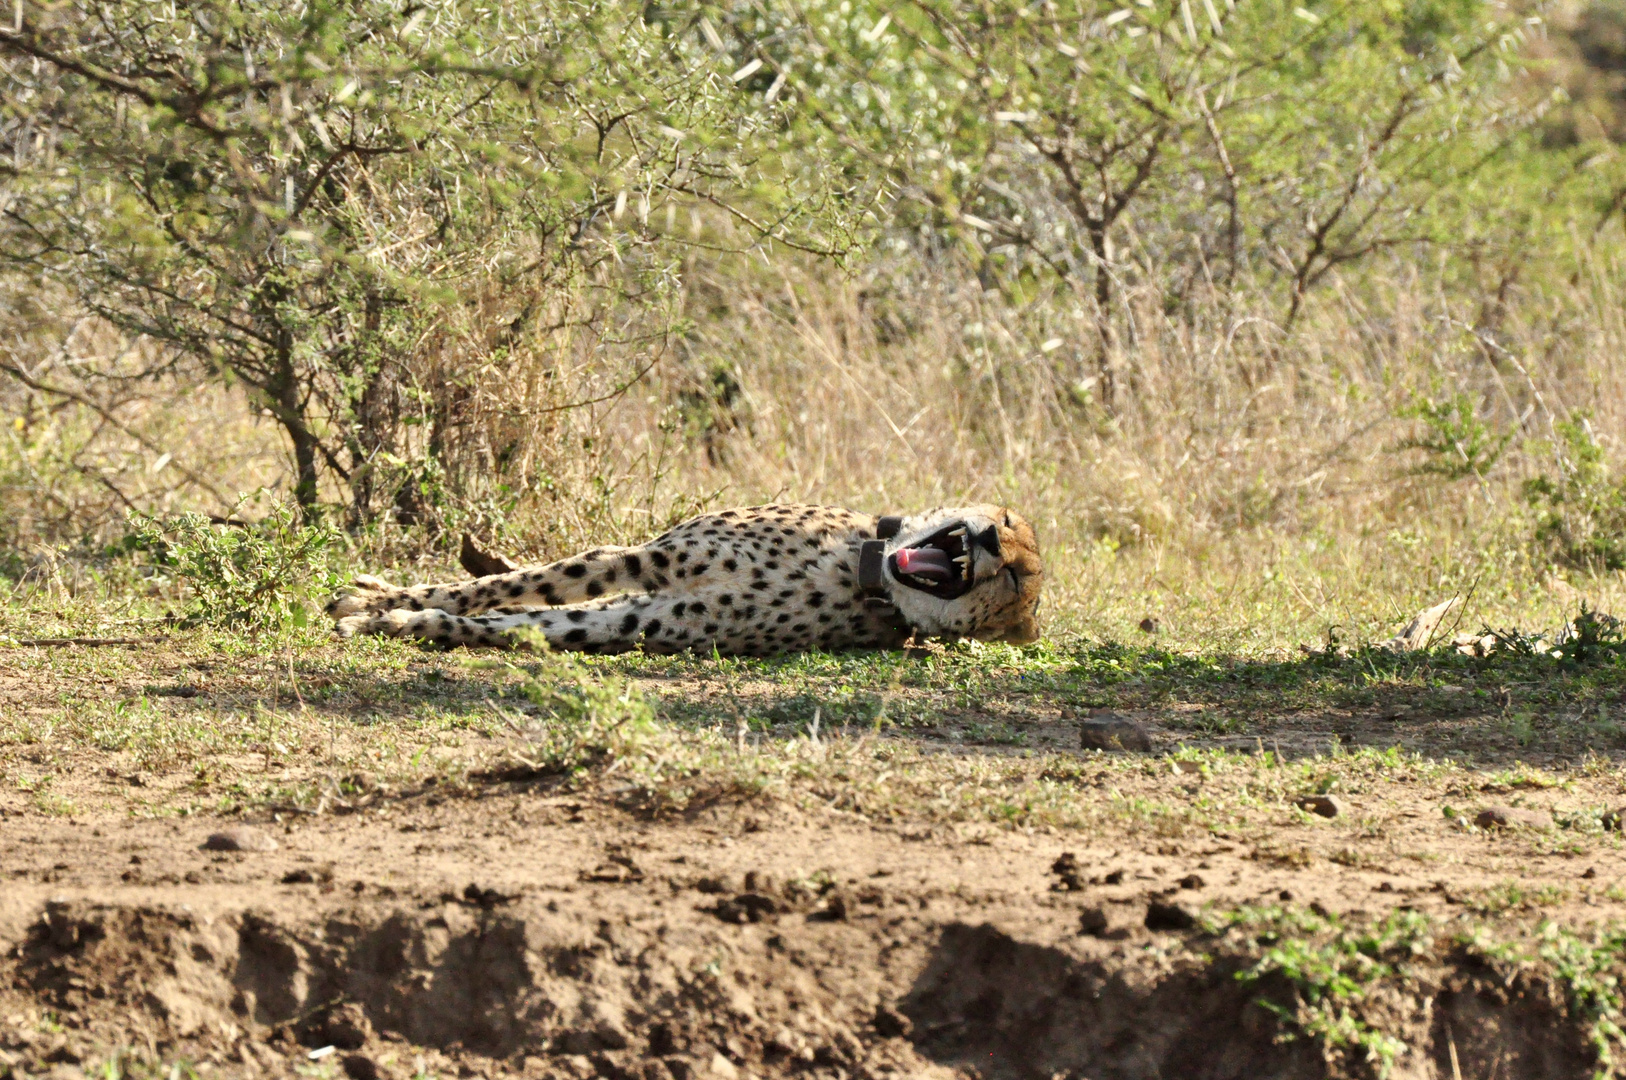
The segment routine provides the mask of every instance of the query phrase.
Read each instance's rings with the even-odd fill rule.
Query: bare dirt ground
[[[1243,986],[1236,936],[1196,924],[1201,912],[1291,905],[1360,926],[1413,910],[1441,923],[1526,906],[1508,882],[1546,882],[1545,916],[1579,926],[1621,916],[1619,844],[1597,836],[1575,845],[1452,828],[1431,798],[1352,797],[1345,821],[1276,814],[1256,836],[1156,838],[1132,826],[1084,836],[1058,830],[880,823],[828,808],[719,804],[673,820],[641,820],[597,794],[502,782],[443,796],[435,786],[360,799],[363,809],[257,823],[276,851],[205,851],[220,820],[43,819],[8,808],[0,850],[5,886],[0,908],[0,1044],[12,1069],[62,1074],[123,1055],[149,1063],[184,1061],[203,1075],[285,1075],[324,1064],[352,1075],[725,1076],[1302,1077],[1361,1063],[1331,1059],[1255,1000],[1293,997],[1281,980]],[[1443,949],[1425,962],[1397,1029],[1413,1035],[1396,1075],[1449,1076],[1452,1047],[1463,1075],[1527,1077],[1589,1076],[1594,1061],[1582,1025],[1565,1021],[1559,990]],[[1359,833],[1385,830],[1384,854],[1362,853]],[[1173,773],[1160,786],[1200,786],[1204,778]]]
[[[1427,703],[1472,696],[1473,688],[1424,686],[1398,707],[1386,697],[1193,728],[1189,715],[1248,715],[1236,704],[1114,699],[1153,728],[1152,754],[1080,752],[1076,732],[1096,693],[1060,682],[990,695],[964,665],[890,694],[895,726],[865,725],[860,673],[627,670],[667,724],[717,713],[713,731],[602,750],[575,771],[539,767],[524,705],[494,675],[407,650],[359,658],[327,648],[286,658],[83,652],[12,669],[29,705],[14,711],[0,795],[0,1077],[233,1076],[819,1077],[1208,1078],[1348,1076],[1546,1078],[1609,1074],[1616,1007],[1602,985],[1619,970],[1626,867],[1610,810],[1626,800],[1620,771],[1596,753],[1531,765],[1339,748],[1416,731],[1493,740],[1506,731],[1461,709],[1430,724]],[[1474,823],[1492,805],[1535,816],[1527,827]],[[1296,804],[1317,793],[1335,799],[1332,818]]]

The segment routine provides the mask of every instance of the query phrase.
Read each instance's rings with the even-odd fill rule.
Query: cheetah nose
[[[985,530],[973,536],[974,542],[996,557],[1000,556],[1001,552],[1000,543],[997,527],[990,524]]]

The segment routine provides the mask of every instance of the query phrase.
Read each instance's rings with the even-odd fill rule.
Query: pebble
[[[1552,827],[1553,821],[1549,813],[1541,810],[1497,805],[1483,808],[1475,818],[1476,825],[1483,829],[1500,828],[1525,828],[1544,829]]]
[[[1146,729],[1138,723],[1115,713],[1103,712],[1081,721],[1080,728],[1080,744],[1082,749],[1095,749],[1109,751],[1151,752],[1152,748],[1150,736]]]
[[[266,833],[251,826],[235,826],[209,835],[202,845],[202,849],[214,851],[271,852],[278,850],[279,846],[276,840]]]

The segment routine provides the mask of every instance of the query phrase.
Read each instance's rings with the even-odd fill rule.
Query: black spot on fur
[[[587,616],[586,612],[578,610],[566,612],[566,617],[570,622],[579,624],[585,620]]]
[[[732,558],[728,558],[723,561],[723,565],[726,570],[732,572],[738,570],[738,564],[736,560]]]
[[[731,607],[735,598],[730,594],[723,594],[718,597],[718,604],[723,607]]]
[[[595,581],[589,583],[586,587],[586,592],[589,597],[597,597],[603,594],[605,590],[603,585],[599,582]]]
[[[636,630],[639,624],[639,617],[635,614],[629,613],[623,619],[620,625],[620,633],[623,635],[630,635]]]
[[[644,633],[646,638],[653,638],[658,635],[662,627],[661,622],[657,619],[651,619],[645,625]]]
[[[672,613],[674,618],[682,618],[687,608],[687,604],[683,602],[679,602],[674,607]]]
[[[585,641],[588,632],[585,629],[578,628],[570,630],[565,636],[564,639],[566,643],[575,644]]]
[[[573,578],[581,578],[587,573],[587,569],[585,565],[578,563],[573,563],[565,567],[563,571],[566,576]]]
[[[659,569],[666,569],[670,564],[670,560],[664,552],[657,550],[650,552],[650,558],[653,564]]]
[[[706,605],[702,602],[697,601],[690,604],[690,609],[693,615],[703,615],[706,611]]]
[[[629,575],[634,578],[640,577],[642,570],[642,560],[636,555],[627,555],[625,558],[625,566]]]

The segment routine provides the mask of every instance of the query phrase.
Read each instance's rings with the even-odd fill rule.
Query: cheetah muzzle
[[[702,514],[637,547],[601,547],[545,565],[513,568],[508,560],[465,550],[464,565],[496,571],[466,582],[401,587],[364,575],[328,606],[340,637],[369,634],[418,638],[444,645],[518,647],[537,632],[554,648],[588,652],[692,650],[727,655],[768,655],[798,651],[895,648],[911,637],[961,637],[1024,644],[1039,638],[1037,619],[1043,573],[1035,532],[1026,520],[1003,507],[991,505],[936,509],[903,518],[882,518],[837,507],[777,504]]]

